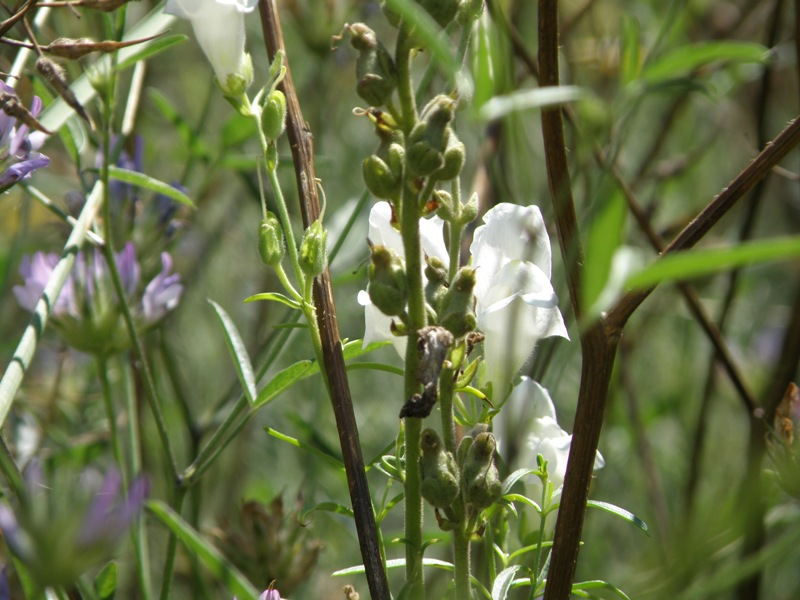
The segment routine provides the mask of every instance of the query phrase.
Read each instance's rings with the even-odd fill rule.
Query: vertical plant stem
[[[360,445],[359,434],[352,403],[336,316],[330,274],[327,268],[312,283],[315,309],[323,367],[339,435],[359,542],[372,600],[389,600],[391,596],[381,554],[381,549]],[[291,70],[287,62],[287,72],[279,87],[287,99],[287,135],[290,142],[303,221],[306,228],[320,217],[320,207],[314,163],[312,137],[306,128],[292,79]],[[273,60],[278,50],[283,50],[283,36],[274,0],[259,0],[259,10],[269,58]]]
[[[129,467],[131,475],[141,474],[142,464],[141,456],[142,449],[138,413],[134,383],[129,364],[126,360],[121,368],[123,379],[127,420],[129,451]],[[136,521],[132,533],[133,544],[136,557],[137,571],[140,587],[139,592],[143,600],[149,600],[152,596],[152,585],[147,532],[144,519],[141,515]]]
[[[111,446],[114,458],[121,475],[123,490],[127,493],[131,475],[122,450],[122,444],[119,435],[116,422],[116,418],[108,372],[108,363],[106,357],[102,355],[96,356],[98,372],[100,377],[103,396],[104,406],[108,423]]]
[[[401,228],[406,264],[406,274],[408,282],[408,337],[405,359],[404,401],[408,401],[419,392],[418,374],[420,357],[417,348],[418,331],[426,325],[426,319],[422,273],[418,199],[405,184],[401,209]],[[420,466],[422,419],[407,416],[405,420],[405,441],[406,475],[404,484],[405,494],[405,518],[406,570],[407,580],[412,584],[410,597],[422,599],[424,595],[424,583],[422,565],[422,499],[420,490],[421,480]]]
[[[160,594],[160,600],[170,600],[171,586],[177,550],[177,536],[171,533],[168,538],[166,555],[164,559],[163,576]],[[176,513],[180,515],[187,490],[178,486],[175,491],[175,497],[172,506]]]

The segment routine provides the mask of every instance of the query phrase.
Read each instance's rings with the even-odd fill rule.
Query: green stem
[[[449,240],[448,251],[450,259],[449,272],[449,278],[452,282],[460,266],[461,246],[461,240],[464,227],[461,217],[462,208],[461,201],[461,196],[460,179],[457,177],[452,181],[451,190],[453,218],[449,223]]]
[[[129,467],[131,475],[141,473],[142,468],[141,451],[142,446],[141,441],[135,390],[129,364],[126,362],[122,369],[128,432],[129,456]],[[151,596],[152,585],[147,535],[144,518],[139,517],[132,530],[132,536],[136,561],[137,574],[140,586],[139,592],[143,600],[149,600]]]
[[[471,598],[470,561],[470,531],[466,529],[465,524],[463,520],[453,532],[453,541],[455,577],[455,598],[460,599],[467,599]]]
[[[426,316],[422,278],[421,247],[419,223],[418,197],[405,185],[401,210],[401,228],[404,247],[409,294],[408,305],[408,337],[405,360],[404,402],[419,392],[418,372],[420,359],[417,350],[418,331],[426,325]],[[405,421],[405,467],[406,473],[404,485],[405,500],[406,573],[408,582],[412,584],[410,598],[424,599],[424,582],[422,564],[422,508],[420,463],[422,419],[409,417]]]
[[[268,149],[266,140],[261,132],[262,140],[262,148],[270,184],[273,190],[277,207],[279,217],[286,241],[287,248],[295,275],[301,290],[305,290],[305,276],[300,266],[298,248],[296,243],[288,210],[277,175],[277,161],[271,164],[267,159],[267,153]]]
[[[108,372],[108,363],[104,355],[99,355],[96,357],[101,384],[104,404],[108,422],[109,432],[112,449],[115,461],[121,474],[123,491],[127,493],[130,480],[130,473],[127,467],[122,448],[122,444],[117,427],[116,418]]]
[[[168,540],[167,550],[164,562],[162,585],[160,595],[160,600],[169,600],[177,549],[177,535],[171,534]],[[182,507],[186,492],[186,489],[178,487],[175,493],[175,498],[173,504],[173,508],[177,514],[181,513]]]

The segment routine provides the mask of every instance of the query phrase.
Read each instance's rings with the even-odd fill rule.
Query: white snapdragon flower
[[[245,35],[244,14],[252,11],[259,0],[168,0],[164,12],[190,21],[198,42],[212,66],[217,80],[225,95],[236,98],[242,95],[252,81],[252,64],[249,56],[245,51]]]
[[[478,329],[485,334],[484,353],[488,379],[493,382],[496,399],[502,400],[513,376],[522,366],[539,339],[556,335],[569,337],[557,304],[556,295],[550,282],[551,254],[550,243],[540,211],[536,206],[525,207],[501,202],[485,214],[483,224],[476,229],[471,247],[471,266],[476,268],[475,307]],[[384,315],[371,304],[368,293],[362,290],[358,297],[359,303],[365,306],[365,344],[390,339],[403,357],[406,339],[393,336],[390,330],[391,318]],[[404,257],[401,235],[390,225],[391,207],[384,201],[373,206],[369,220],[369,238],[374,244],[387,246]],[[420,220],[421,247],[426,256],[438,258],[447,266],[449,259],[443,236],[443,221],[437,217]]]
[[[531,416],[528,438],[518,460],[520,467],[536,468],[539,453],[546,460],[549,479],[553,487],[553,500],[560,496],[564,481],[572,438],[557,422],[555,407],[547,389],[528,377],[523,377],[513,390],[507,401],[512,412],[519,407],[524,405]],[[527,481],[527,495],[538,504],[542,501],[542,483],[537,477],[530,477]],[[594,465],[595,470],[601,469],[606,463],[598,450]],[[554,512],[547,516],[548,530],[552,530],[555,523]]]

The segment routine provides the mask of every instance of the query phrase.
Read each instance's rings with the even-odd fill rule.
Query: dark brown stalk
[[[346,472],[361,552],[371,597],[375,600],[390,600],[388,584],[382,561],[377,531],[349,387],[338,328],[329,271],[327,269],[313,281],[314,299],[323,352],[324,372],[328,381]],[[291,75],[290,61],[286,58],[287,72],[280,86],[287,99],[287,131],[294,163],[303,223],[306,228],[320,217],[320,209],[313,157],[312,136],[303,119]],[[263,31],[270,61],[283,46],[282,31],[274,0],[260,0],[259,7]]]
[[[582,376],[572,442],[552,551],[544,600],[568,600],[571,594],[591,474],[603,419],[613,365],[622,328],[635,310],[655,288],[627,293],[609,312],[605,318],[582,330],[581,341],[583,355]],[[579,292],[582,263],[574,208],[572,203],[563,134],[563,125],[560,109],[542,112],[542,125],[550,191],[554,202],[559,239],[566,266],[568,282],[573,306],[579,316]],[[664,249],[664,253],[691,248],[760,180],[800,141],[800,119],[795,119]],[[558,0],[539,0],[539,56],[540,82],[541,86],[558,85]]]

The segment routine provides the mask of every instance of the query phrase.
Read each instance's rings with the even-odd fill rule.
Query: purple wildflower
[[[172,262],[171,256],[167,252],[163,252],[161,256],[162,260],[162,271],[146,286],[142,300],[142,308],[145,321],[150,322],[156,322],[162,319],[166,314],[177,306],[183,290],[179,275],[175,273],[171,274]]]
[[[0,192],[5,191],[18,182],[29,177],[31,172],[49,164],[49,158],[35,151],[44,143],[45,134],[38,131],[30,132],[28,125],[23,124],[16,128],[14,118],[4,112],[0,112]],[[31,106],[30,113],[35,119],[42,110],[42,102],[38,97],[34,97]],[[0,93],[16,98],[15,90],[0,80]]]
[[[270,585],[270,588],[266,590],[259,596],[259,600],[281,600],[281,597],[278,591],[274,589]]]
[[[97,486],[83,485],[87,481],[97,481],[96,472],[87,470],[82,473],[82,485],[75,486],[73,482],[62,481],[59,485],[47,486],[42,483],[39,464],[35,462],[28,465],[36,471],[31,475],[26,468],[26,490],[16,511],[5,505],[0,505],[0,527],[11,551],[28,567],[35,582],[42,587],[69,586],[89,568],[110,558],[115,546],[142,511],[148,488],[147,480],[143,477],[136,478],[126,495],[122,493],[121,478],[115,470],[110,470]],[[63,487],[65,493],[52,492]]]
[[[128,336],[120,318],[120,312],[105,258],[98,250],[78,253],[74,267],[52,308],[51,313],[54,325],[70,344],[80,350],[90,353],[100,353],[125,349],[128,345]],[[171,273],[172,261],[167,251],[161,254],[162,270],[141,290],[141,268],[137,260],[134,244],[129,241],[120,253],[115,255],[123,287],[138,326],[144,330],[156,324],[178,305],[183,289],[179,274]],[[57,254],[38,252],[31,257],[24,256],[19,267],[24,283],[12,289],[21,307],[32,313],[59,259]]]

